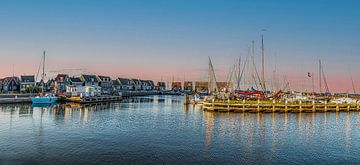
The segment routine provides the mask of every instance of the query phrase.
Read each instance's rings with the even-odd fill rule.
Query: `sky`
[[[264,35],[265,47],[265,74],[267,82],[271,82],[276,65],[276,78],[280,82],[289,81],[291,89],[302,90],[312,90],[311,78],[307,78],[307,72],[314,72],[316,90],[318,90],[318,60],[321,59],[329,88],[333,92],[352,92],[351,77],[353,77],[356,90],[360,92],[360,67],[358,63],[360,59],[360,9],[360,1],[354,0],[236,0],[30,0],[0,0],[0,77],[37,73],[43,50],[46,50],[46,69],[48,76],[63,72],[82,72],[122,77],[149,79],[160,81],[207,80],[208,56],[212,59],[218,81],[225,81],[231,67],[239,56],[245,60],[251,41],[255,41],[256,53],[255,61],[259,63],[261,35]]]

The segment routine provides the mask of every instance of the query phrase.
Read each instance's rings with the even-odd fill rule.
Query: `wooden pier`
[[[342,103],[344,104],[324,103],[316,103],[314,102],[309,104],[309,103],[304,104],[300,102],[301,103],[275,102],[275,101],[271,103],[258,101],[256,103],[252,102],[240,101],[238,103],[234,103],[230,102],[203,102],[203,109],[207,111],[226,112],[299,112],[328,112],[351,111],[360,111],[360,106],[359,102],[352,104]]]

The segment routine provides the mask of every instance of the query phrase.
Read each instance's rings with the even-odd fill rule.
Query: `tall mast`
[[[42,85],[41,83],[42,87],[42,92],[43,94],[45,90],[44,89],[44,85],[45,79],[44,81],[45,77],[45,53],[46,53],[44,49],[43,54],[43,61],[42,76]]]
[[[322,91],[322,73],[321,70],[322,72],[321,60],[319,60],[319,90],[321,95]]]
[[[264,41],[263,36],[262,34],[261,47],[261,61],[262,65],[261,78],[262,84],[261,82],[263,90],[266,91],[265,78],[265,65],[264,67],[265,63],[264,65],[265,60],[264,57],[265,59],[264,54]]]
[[[350,76],[353,90],[354,95],[355,93],[356,95],[356,91],[354,83],[352,76],[351,74]]]
[[[237,72],[238,70],[237,75],[237,87],[235,88],[240,89],[240,82],[241,68],[241,57],[239,57],[238,62],[238,67]]]

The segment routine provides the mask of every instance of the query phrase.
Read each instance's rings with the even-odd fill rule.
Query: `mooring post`
[[[260,112],[260,100],[258,98],[257,103],[257,111]]]
[[[245,112],[245,99],[243,99],[243,104],[242,107],[243,105],[242,109],[243,107],[243,112]]]
[[[316,105],[314,99],[312,102],[312,111],[315,112],[316,110]]]
[[[227,106],[229,112],[230,110],[230,99],[228,99],[228,105]]]
[[[214,107],[214,99],[212,99],[212,109],[215,110]]]
[[[277,101],[273,100],[273,104],[272,107],[274,113],[275,111],[275,106],[276,102]]]
[[[357,99],[356,104],[356,109],[358,112],[359,108],[359,103]]]
[[[340,111],[339,110],[339,105],[340,104],[336,103],[336,112]]]
[[[285,100],[285,112],[289,111],[288,110],[288,100]]]
[[[327,99],[325,102],[325,107],[324,111],[327,112]]]
[[[299,109],[301,113],[302,111],[302,100],[300,100],[299,103]]]
[[[351,104],[347,103],[347,111],[350,111],[350,105]]]

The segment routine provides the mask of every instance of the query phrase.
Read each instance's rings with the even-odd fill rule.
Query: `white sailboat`
[[[33,104],[50,104],[54,103],[58,101],[58,97],[57,97],[52,94],[45,94],[44,86],[45,80],[44,82],[45,76],[45,51],[43,52],[42,65],[42,78],[40,82],[42,82],[41,86],[42,88],[42,95],[40,96],[32,97],[31,99]],[[39,68],[40,70],[40,67]]]

